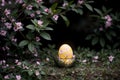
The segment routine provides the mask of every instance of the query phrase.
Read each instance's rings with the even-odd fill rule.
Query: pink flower
[[[6,64],[6,61],[4,60],[1,61],[3,62],[1,63]]]
[[[2,50],[5,51],[6,50],[5,47],[2,47]]]
[[[66,3],[65,1],[62,6],[65,7],[68,5],[67,1]]]
[[[18,80],[21,80],[21,75],[16,75],[16,79]]]
[[[4,79],[10,79],[8,75],[6,75],[5,74]]]
[[[33,17],[36,15],[33,13],[31,13],[30,16]]]
[[[111,26],[112,24],[112,22],[110,21],[106,21],[105,26],[107,28]]]
[[[111,20],[112,22],[112,17],[111,19],[110,15],[106,15],[104,18],[106,19],[105,26],[107,28],[111,26],[112,24]]]
[[[15,19],[11,19],[12,22],[15,22]]]
[[[50,11],[48,10],[50,9],[46,8],[43,10],[48,13]]]
[[[16,3],[21,4],[23,3],[23,0],[16,0]]]
[[[25,8],[28,10],[32,10],[33,5],[32,7],[32,5],[29,5]]]
[[[82,0],[78,0],[78,4],[83,4],[85,2]]]
[[[0,61],[0,65],[2,65],[2,61]]]
[[[112,62],[114,58],[114,55],[113,57],[112,55],[108,57],[110,62]]]
[[[17,42],[17,38],[13,38],[15,37],[13,35],[11,41],[16,42]]]
[[[1,6],[5,6],[5,0],[2,0]]]
[[[29,67],[24,64],[22,65],[23,69],[29,69]]]
[[[14,27],[14,31],[17,31],[23,28],[22,25],[22,23],[20,22],[16,22]]]
[[[37,4],[38,3],[42,2],[42,0],[36,0]]]
[[[8,22],[7,22],[5,23],[4,23],[7,28],[10,29],[12,28],[12,24]]]
[[[39,26],[42,26],[43,22],[44,21],[38,20],[38,22],[37,22]]]
[[[17,65],[19,66],[23,63],[20,62],[18,62]]]
[[[2,17],[1,20],[2,22],[6,22],[6,19]]]
[[[41,13],[39,9],[38,11],[37,9],[36,14],[40,14]]]
[[[5,36],[6,36],[7,31],[3,30],[1,30],[0,33],[0,35]]]
[[[103,28],[101,27],[98,29],[101,31],[103,31]]]
[[[4,12],[7,17],[11,12],[11,10],[7,9],[6,8]]]
[[[106,15],[105,18],[107,21],[112,21],[112,17],[111,19],[110,15]]]
[[[53,19],[57,21],[59,17],[58,15],[54,15],[53,18]]]
[[[39,42],[40,41],[40,37],[37,37],[36,35],[36,41]]]
[[[20,62],[16,59],[15,62],[16,63]]]
[[[12,2],[10,1],[8,1],[8,4],[12,4]]]
[[[7,50],[11,49],[7,46],[5,46],[6,50]]]

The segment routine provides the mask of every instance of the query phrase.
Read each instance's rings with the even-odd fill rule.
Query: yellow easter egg
[[[59,58],[64,60],[65,62],[67,58],[68,59],[74,58],[73,57],[73,51],[71,47],[67,44],[62,44],[64,45],[61,45],[58,52],[58,56]]]

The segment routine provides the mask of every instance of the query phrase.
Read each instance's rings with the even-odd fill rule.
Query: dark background
[[[90,34],[91,30],[90,31],[89,25],[91,25],[91,21],[90,23],[88,19],[87,18],[87,17],[89,13],[89,10],[86,8],[83,9],[84,13],[82,16],[79,15],[74,12],[71,11],[66,14],[68,18],[70,21],[70,26],[66,27],[63,20],[60,18],[59,17],[58,23],[58,25],[57,23],[54,27],[53,25],[54,30],[53,32],[49,32],[52,38],[52,41],[46,41],[48,42],[44,41],[46,42],[43,41],[43,42],[45,45],[46,47],[46,44],[50,43],[52,44],[56,44],[58,48],[61,44],[67,43],[70,44],[73,48],[77,48],[78,46],[85,47],[89,47],[93,49],[99,48],[99,46],[96,47],[95,45],[95,47],[91,46],[91,42],[90,41],[86,41],[85,39],[86,35]],[[112,13],[117,12],[119,12],[120,10],[120,5],[118,0],[92,0],[95,2],[91,4],[92,6],[92,7],[100,9],[103,7],[101,6],[105,6],[108,9],[112,8]]]

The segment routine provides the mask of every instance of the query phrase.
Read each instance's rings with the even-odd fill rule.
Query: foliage
[[[105,5],[104,7],[103,5],[102,10],[95,8],[94,7],[94,12],[97,14],[94,14],[90,15],[91,19],[93,23],[91,26],[93,27],[92,34],[89,34],[86,38],[87,40],[91,40],[91,43],[94,47],[94,45],[101,46],[101,48],[105,48],[112,49],[117,48],[119,44],[115,42],[115,41],[119,39],[117,36],[118,32],[118,31],[115,30],[117,29],[119,30],[118,26],[120,25],[116,23],[120,22],[119,21],[119,15],[117,15],[118,13],[116,12],[117,14],[116,14],[116,18],[115,16],[112,12],[112,9],[106,9]]]
[[[0,27],[0,38],[2,39],[0,42],[1,46],[0,48],[4,53],[5,51],[11,54],[11,53],[17,54],[15,53],[21,54],[29,52],[30,53],[38,53],[39,50],[38,50],[42,44],[41,40],[51,40],[51,37],[49,33],[48,32],[53,30],[52,26],[57,23],[59,18],[62,18],[65,22],[66,26],[68,26],[71,24],[66,16],[66,14],[68,11],[72,11],[77,13],[81,15],[83,14],[83,7],[87,7],[91,12],[93,9],[90,4],[93,1],[79,1],[76,3],[72,0],[73,1],[61,0],[60,2],[50,1],[34,0],[28,1],[30,0],[18,0],[12,1],[14,0],[8,0],[10,1],[2,0],[4,1],[0,1],[1,5],[0,6],[1,15],[0,13],[1,18]]]
[[[120,73],[119,69],[120,61],[119,63],[120,57],[120,51],[115,49],[116,50],[111,50],[112,48],[116,48],[120,46],[120,39],[119,34],[120,26],[119,24],[120,20],[120,16],[119,12],[112,12],[112,9],[108,9],[104,6],[103,5],[102,9],[93,7],[92,4],[95,1],[85,0],[76,0],[78,1],[70,0],[16,0],[1,0],[0,3],[0,58],[0,80],[42,80],[46,79],[46,80],[50,79],[53,80],[61,79],[66,80],[72,80],[76,79],[89,80],[89,79],[94,80],[98,79],[102,80],[111,79],[120,79],[119,74]],[[88,11],[87,17],[91,19],[92,25],[90,25],[91,29],[92,29],[92,33],[88,34],[86,39],[91,41],[91,42],[93,46],[95,45],[100,46],[103,48],[110,48],[107,50],[102,49],[101,51],[97,52],[86,48],[84,49],[79,47],[79,48],[74,51],[76,58],[75,65],[70,68],[58,68],[55,61],[54,57],[56,56],[57,51],[55,45],[49,45],[48,49],[46,44],[46,48],[41,48],[41,45],[42,47],[44,41],[48,40],[52,40],[51,36],[48,32],[53,31],[53,27],[54,25],[59,23],[59,20],[63,20],[65,25],[67,26],[72,25],[71,24],[67,15],[70,11],[74,12],[82,16],[85,14],[86,10]]]
[[[75,51],[74,49],[74,54],[75,54],[77,59],[76,60],[75,64],[71,67],[67,68],[61,68],[57,67],[56,63],[54,61],[53,57],[51,57],[51,55],[55,55],[55,53],[57,54],[56,50],[54,47],[54,45],[49,45],[49,47],[44,49],[41,53],[42,53],[46,54],[45,58],[41,59],[38,58],[30,60],[24,60],[14,59],[0,60],[0,68],[1,66],[0,75],[0,79],[3,80],[39,80],[50,80],[48,79],[57,80],[55,79],[62,80],[74,80],[78,79],[85,80],[94,79],[92,80],[98,79],[102,80],[109,79],[115,79],[119,80],[120,78],[119,74],[120,72],[119,68],[120,62],[119,63],[120,57],[120,51],[118,50],[102,50],[98,52],[91,50],[87,48],[82,48],[78,47]],[[52,48],[49,48],[50,47]],[[49,53],[46,53],[47,52]]]

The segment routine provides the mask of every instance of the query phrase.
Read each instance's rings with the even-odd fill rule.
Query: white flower
[[[46,58],[46,61],[50,61],[50,59],[48,58]]]
[[[112,62],[114,58],[114,55],[113,57],[112,55],[108,57],[110,62]]]
[[[88,61],[85,59],[81,62],[86,63]]]
[[[39,71],[37,70],[36,69],[35,74],[36,76],[40,75]]]
[[[94,59],[98,60],[96,59],[100,58],[98,56],[94,56]]]
[[[35,63],[38,65],[40,65],[40,62],[38,61]]]

